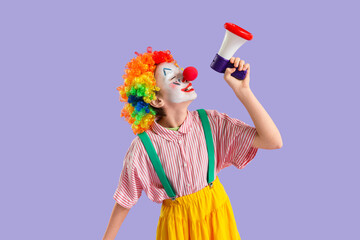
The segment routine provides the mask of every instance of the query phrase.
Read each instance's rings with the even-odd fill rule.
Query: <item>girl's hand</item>
[[[245,64],[245,61],[238,58],[233,57],[229,60],[236,67],[232,68],[227,68],[224,74],[224,79],[235,92],[250,89],[249,83],[250,79],[250,64],[248,63]],[[239,80],[230,75],[237,69],[240,71],[247,70],[247,73],[244,79],[245,80]]]

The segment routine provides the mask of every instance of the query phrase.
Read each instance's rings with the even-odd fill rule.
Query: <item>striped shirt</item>
[[[201,121],[197,111],[188,111],[186,119],[177,131],[170,130],[163,127],[155,121],[147,132],[159,157],[161,163],[164,169],[165,173],[174,189],[177,197],[191,194],[198,191],[207,186],[208,157],[205,136],[203,130]],[[239,169],[244,168],[255,156],[258,149],[252,146],[256,132],[256,129],[235,118],[230,118],[227,114],[221,113],[215,110],[206,110],[210,123],[214,143],[215,157],[215,178],[221,169],[233,165]],[[161,204],[163,200],[169,198],[164,189],[155,171],[144,147],[138,135],[132,142],[126,154],[123,164],[123,168],[119,179],[119,183],[113,197],[118,204],[126,208],[130,208],[135,205],[141,195],[143,190],[151,201]]]

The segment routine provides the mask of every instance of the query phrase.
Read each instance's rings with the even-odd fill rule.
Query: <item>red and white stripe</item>
[[[184,122],[180,127],[178,131],[169,130],[154,122],[151,127],[147,132],[154,146],[166,174],[178,197],[191,194],[200,190],[207,185],[207,178],[208,160],[206,143],[201,121],[197,111],[189,111]],[[213,136],[215,152],[215,176],[224,168],[233,165],[240,169],[244,168],[255,156],[258,149],[252,146],[256,132],[256,129],[235,118],[230,118],[227,114],[221,113],[215,110],[206,110],[208,115]],[[123,168],[119,179],[119,183],[113,197],[120,205],[127,208],[131,208],[139,199],[143,189],[151,201],[162,203],[163,199],[169,199],[155,171],[144,147],[139,137],[136,137],[132,142],[126,154],[123,164]]]

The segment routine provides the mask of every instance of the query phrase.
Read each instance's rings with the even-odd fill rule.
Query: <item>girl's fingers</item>
[[[250,68],[250,64],[246,63],[245,62],[245,61],[240,59],[240,58],[231,57],[230,60],[230,61],[234,66],[236,68],[240,71],[244,71]]]
[[[250,65],[249,63],[245,64],[243,67],[243,71],[244,71],[248,69],[249,69]]]
[[[240,58],[236,58],[235,61],[235,65],[234,63],[235,68],[238,68],[240,62]]]
[[[243,69],[243,65],[244,67],[245,61],[243,60],[240,61],[239,71],[242,71]]]

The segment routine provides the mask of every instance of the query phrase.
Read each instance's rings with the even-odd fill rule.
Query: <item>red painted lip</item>
[[[193,85],[191,84],[193,83],[189,83],[185,88],[181,89],[181,91],[188,92],[190,92],[194,90],[193,88],[187,91],[185,91],[185,89]]]

